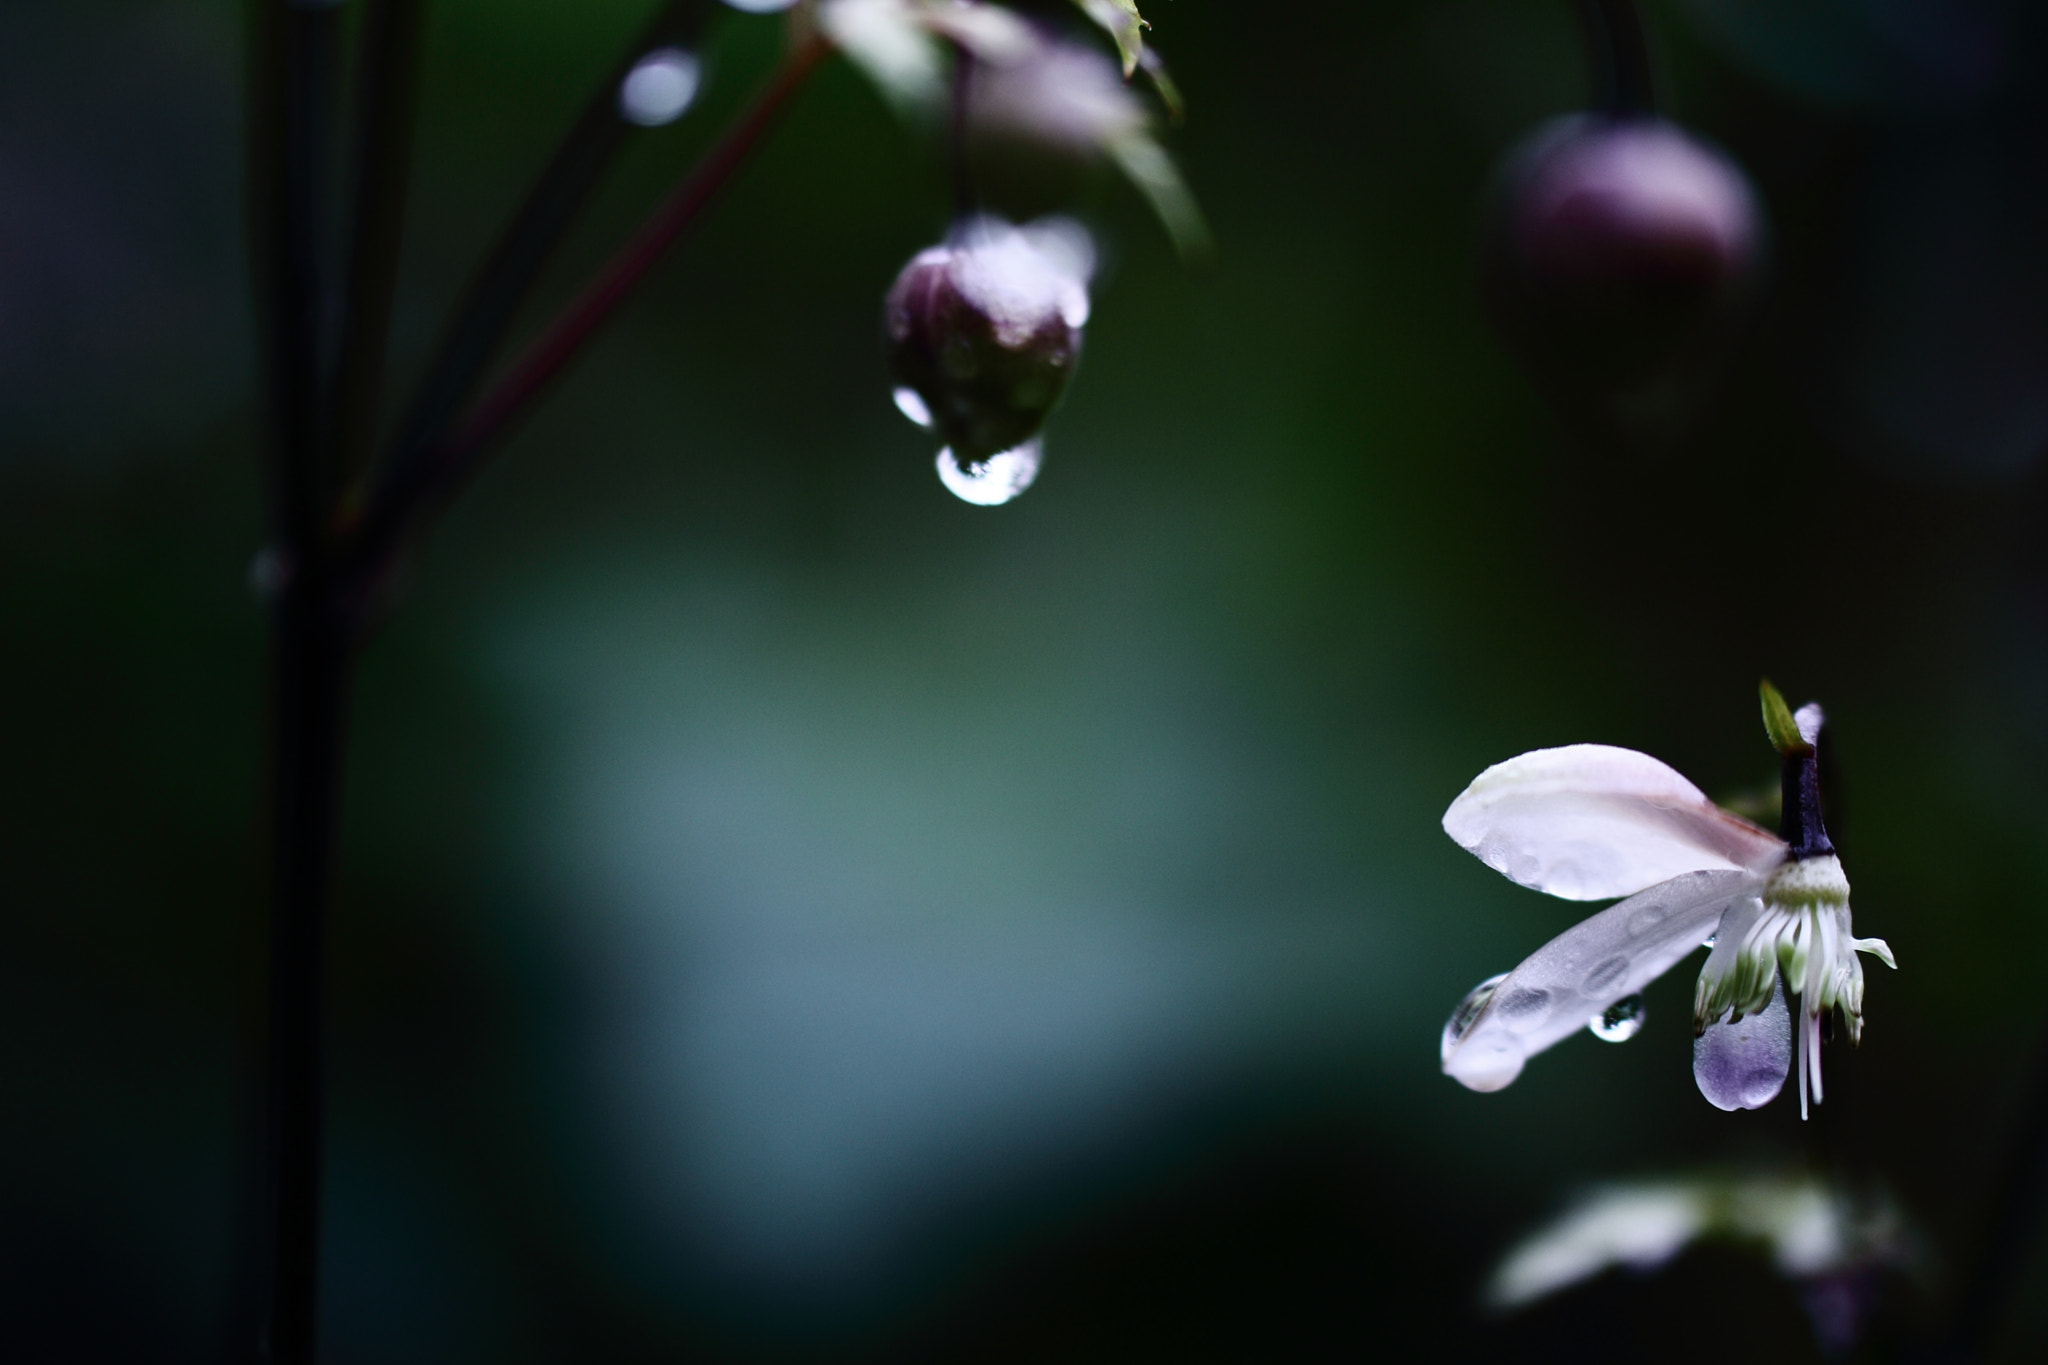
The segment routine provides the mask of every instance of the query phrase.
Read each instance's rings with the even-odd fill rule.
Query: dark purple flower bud
[[[1501,177],[1489,242],[1488,291],[1503,327],[1539,369],[1610,394],[1656,381],[1675,363],[1711,353],[1741,312],[1758,272],[1763,237],[1758,202],[1743,172],[1728,157],[1667,122],[1653,118],[1580,115],[1548,123],[1511,154]]]
[[[920,252],[900,273],[885,301],[885,327],[891,365],[899,384],[898,403],[908,415],[939,433],[961,467],[980,466],[1031,441],[1060,400],[1079,360],[1082,327],[1090,311],[1087,287],[1091,252],[1085,232],[1069,221],[1015,227],[990,217],[964,220],[944,244]]]

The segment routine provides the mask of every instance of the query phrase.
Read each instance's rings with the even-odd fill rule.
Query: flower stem
[[[369,0],[363,21],[357,85],[357,111],[350,178],[351,220],[336,365],[332,462],[339,480],[356,476],[367,463],[375,437],[387,341],[395,294],[411,155],[414,94],[424,10],[424,0]]]
[[[1650,116],[1657,110],[1645,31],[1635,0],[1580,0],[1581,17],[1592,73],[1592,103],[1603,112],[1614,117]]]
[[[268,1271],[261,1351],[273,1365],[310,1365],[317,1323],[321,1053],[321,937],[337,795],[347,663],[331,608],[325,532],[328,484],[323,437],[329,406],[324,380],[323,271],[319,246],[325,177],[336,112],[335,70],[342,37],[338,10],[264,0],[255,9],[250,136],[252,199],[267,414],[264,453],[273,559],[282,580],[273,602],[271,751],[271,898],[265,1226]]]
[[[352,659],[347,630],[323,556],[292,573],[273,610],[271,799],[272,845],[268,1106],[270,1137],[270,1292],[262,1358],[274,1365],[311,1365],[317,1343],[322,1125],[324,1082],[324,942],[328,888],[334,859]]]
[[[648,52],[662,46],[694,44],[715,8],[714,0],[671,0],[602,80],[474,276],[395,433],[374,488],[351,498],[352,511],[368,507],[365,517],[388,516],[394,509],[414,506],[431,477],[435,453],[493,360],[538,278],[623,144],[639,129],[620,116],[617,93],[622,80]]]
[[[402,484],[382,489],[351,534],[351,578],[365,589],[375,585],[414,523],[432,512],[475,470],[517,419],[579,353],[745,161],[803,83],[832,48],[824,40],[808,36],[792,52],[762,92],[625,245],[510,366],[451,435],[413,462],[411,476]]]

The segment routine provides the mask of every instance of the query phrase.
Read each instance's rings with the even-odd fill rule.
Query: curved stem
[[[824,40],[811,36],[793,51],[769,84],[620,251],[520,355],[447,440],[420,457],[413,479],[382,490],[350,537],[351,580],[363,590],[375,586],[413,525],[438,509],[452,491],[471,474],[536,398],[560,375],[737,170],[831,48]]]
[[[374,491],[353,497],[353,504],[403,503],[415,498],[433,450],[444,438],[495,357],[528,294],[617,153],[637,128],[620,115],[617,92],[623,79],[648,52],[659,47],[694,43],[716,7],[712,0],[671,0],[599,85],[472,280],[396,431]]]
[[[1647,116],[1656,113],[1656,101],[1645,31],[1635,0],[1580,0],[1579,4],[1591,68],[1593,106],[1614,117]]]
[[[389,326],[393,307],[410,162],[414,91],[424,8],[423,0],[369,0],[363,23],[357,87],[358,108],[350,174],[351,217],[335,380],[334,417],[331,427],[334,469],[341,480],[353,477],[366,465],[375,436]]]

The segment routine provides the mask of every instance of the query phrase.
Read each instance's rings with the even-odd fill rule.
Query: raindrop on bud
[[[950,464],[961,477],[945,483],[970,502],[1005,502],[1029,483],[1039,460],[1038,432],[1062,396],[1078,362],[1082,328],[1088,317],[1087,279],[1092,267],[1092,249],[1084,229],[1066,220],[1049,220],[1019,228],[993,218],[972,218],[961,222],[945,243],[921,252],[902,271],[887,295],[884,320],[889,359],[899,385],[894,400],[908,418],[936,433],[948,448],[939,461],[942,474]],[[995,477],[1009,490],[999,497],[969,496],[961,482]]]

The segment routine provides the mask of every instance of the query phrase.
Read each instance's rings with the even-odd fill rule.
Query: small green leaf
[[[1791,712],[1781,693],[1767,679],[1760,682],[1760,694],[1763,718],[1768,736],[1779,752],[1786,755],[1811,752],[1811,747],[1801,736]]]
[[[1167,71],[1155,48],[1147,48],[1140,53],[1139,64],[1147,74],[1166,109],[1170,122],[1177,126],[1185,120],[1185,103],[1176,84]]]
[[[1133,132],[1110,141],[1105,150],[1132,184],[1144,195],[1161,220],[1185,262],[1204,265],[1213,257],[1214,243],[1202,214],[1170,155],[1154,138],[1144,132]]]
[[[1129,79],[1139,65],[1144,49],[1142,30],[1151,26],[1140,15],[1134,0],[1074,0],[1078,7],[1113,39],[1121,56],[1125,78]]]

